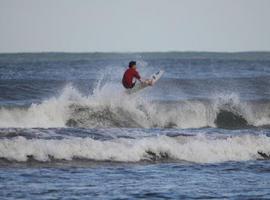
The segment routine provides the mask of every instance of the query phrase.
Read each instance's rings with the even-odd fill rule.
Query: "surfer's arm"
[[[141,82],[142,82],[141,78],[138,72],[136,71],[135,70],[134,77],[140,81]]]
[[[141,83],[146,84],[151,86],[152,85],[152,81],[147,79],[145,80],[143,80],[137,71],[135,71],[134,76],[135,78],[141,82]]]
[[[146,84],[150,86],[152,85],[152,81],[148,79],[143,80],[140,76],[138,72],[136,71],[134,75],[136,79],[137,79],[142,83]]]

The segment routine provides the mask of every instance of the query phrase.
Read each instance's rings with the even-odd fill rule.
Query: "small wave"
[[[50,139],[27,139],[21,136],[9,139],[4,139],[0,140],[0,158],[11,161],[22,162],[26,162],[29,160],[34,160],[44,162],[50,162],[53,160],[65,160],[70,161],[78,159],[82,159],[98,161],[136,162],[147,161],[160,161],[170,159],[170,160],[191,162],[200,163],[213,163],[231,161],[242,161],[258,159],[264,159],[269,155],[270,149],[270,138],[264,135],[246,135],[217,138],[209,137],[205,135],[199,135],[195,136],[178,136],[174,137],[164,136],[158,136],[142,138],[132,139],[121,138],[103,141],[87,138]]]

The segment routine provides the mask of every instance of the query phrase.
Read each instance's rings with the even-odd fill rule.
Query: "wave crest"
[[[270,138],[264,135],[246,135],[229,137],[215,138],[204,135],[198,135],[196,136],[178,136],[174,137],[164,136],[160,136],[132,139],[121,138],[104,141],[96,140],[89,138],[71,138],[58,140],[54,139],[27,139],[21,136],[10,139],[6,139],[0,140],[0,157],[12,161],[26,162],[30,159],[45,162],[49,162],[53,159],[58,160],[63,160],[84,159],[98,161],[138,162],[143,161],[155,161],[167,159],[178,161],[183,161],[199,163],[210,163],[230,161],[241,161],[257,159],[263,159],[260,153],[263,152],[267,156],[270,151]]]
[[[270,106],[270,102],[241,102],[236,95],[224,95],[215,97],[210,101],[197,100],[175,101],[150,101],[146,96],[142,97],[138,95],[127,95],[117,86],[110,84],[106,84],[99,89],[94,90],[93,94],[86,96],[82,95],[79,91],[70,85],[65,88],[59,97],[54,97],[44,101],[40,104],[33,104],[29,107],[25,108],[16,107],[10,108],[2,107],[0,110],[0,127],[17,127],[26,128],[39,127],[43,128],[58,127],[74,127],[93,128],[124,127],[136,127],[149,128],[158,127],[163,128],[167,127],[172,128],[189,128],[216,127],[233,129],[238,128],[244,128],[270,125],[270,118],[269,114]]]

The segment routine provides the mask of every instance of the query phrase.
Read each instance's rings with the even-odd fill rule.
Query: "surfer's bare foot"
[[[143,82],[147,85],[152,86],[153,84],[152,85],[152,80],[146,80]]]
[[[153,82],[150,80],[148,84],[149,86],[153,86]]]

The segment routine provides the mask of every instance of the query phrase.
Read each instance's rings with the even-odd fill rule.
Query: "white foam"
[[[54,97],[44,101],[40,104],[32,104],[29,108],[25,109],[19,108],[8,108],[10,109],[2,108],[0,110],[0,127],[4,128],[9,127],[19,127],[23,128],[40,127],[46,128],[51,127],[64,127],[69,115],[68,112],[68,107],[71,102],[75,102],[82,99],[81,94],[80,96],[76,89],[69,85],[63,90],[61,95],[57,98]]]
[[[50,161],[51,156],[55,159],[73,160],[74,158],[89,159],[99,161],[109,161],[135,162],[152,159],[150,155],[145,152],[150,151],[158,155],[166,153],[171,159],[188,161],[198,163],[211,163],[231,161],[243,161],[256,159],[260,158],[257,152],[262,151],[266,153],[270,153],[270,138],[264,135],[258,136],[247,135],[215,139],[200,135],[201,136],[188,137],[180,136],[172,138],[167,136],[152,137],[137,139],[116,139],[108,141],[100,141],[87,138],[79,138],[56,140],[32,139],[27,139],[21,136],[13,139],[4,139],[0,140],[0,157],[10,160],[24,162],[28,160],[28,156],[32,156],[36,160],[46,162]]]
[[[223,108],[227,109],[228,105],[236,112],[244,117],[249,124],[257,126],[270,124],[270,118],[267,109],[254,110],[251,105],[242,102],[237,95],[222,95],[214,96],[212,103],[208,103],[197,101],[182,101],[180,105],[176,103],[166,105],[152,102],[145,97],[140,97],[140,95],[126,95],[120,84],[104,84],[98,83],[92,94],[88,96],[82,94],[75,88],[70,85],[66,86],[58,97],[53,97],[44,101],[40,104],[33,104],[28,108],[0,108],[0,128],[12,127],[31,128],[38,127],[42,128],[59,127],[65,127],[68,120],[73,119],[84,123],[79,126],[92,128],[117,126],[117,124],[122,123],[121,126],[128,127],[143,127],[145,128],[174,126],[178,128],[186,128],[215,127],[215,121],[218,111]],[[86,112],[77,113],[72,109],[72,105],[79,107],[87,107],[89,112],[92,112],[91,116]],[[113,117],[112,119],[107,117]]]

